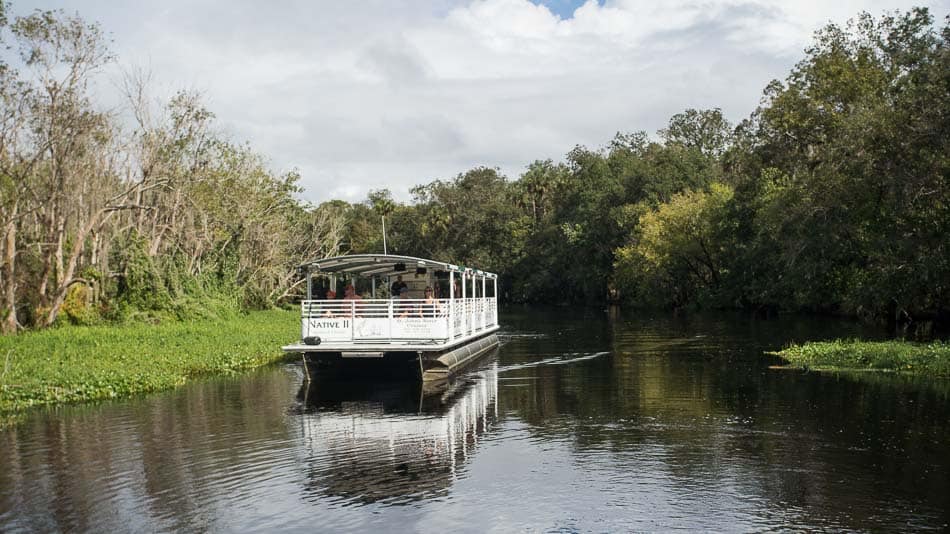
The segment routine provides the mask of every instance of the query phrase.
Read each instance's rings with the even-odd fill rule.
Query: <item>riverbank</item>
[[[269,310],[253,312],[228,319],[125,325],[56,328],[0,338],[0,426],[29,407],[116,398],[173,388],[197,377],[230,373],[262,366],[285,358],[279,347],[299,336],[299,315],[297,311]]]
[[[891,341],[873,342],[850,340],[836,340],[825,342],[811,342],[800,345],[793,345],[777,352],[771,353],[784,359],[796,367],[814,370],[868,370],[900,372],[937,377],[950,377],[950,342],[917,343],[904,341]]]

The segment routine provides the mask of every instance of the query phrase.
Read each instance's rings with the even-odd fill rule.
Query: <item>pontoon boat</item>
[[[302,319],[301,341],[282,347],[284,351],[302,354],[308,378],[320,368],[344,367],[351,363],[365,369],[401,367],[410,369],[425,381],[444,379],[497,345],[497,274],[443,262],[406,256],[362,254],[316,260],[303,265],[307,284],[307,299],[301,303]],[[347,295],[344,299],[334,298],[340,281],[346,283]],[[315,298],[318,293],[332,298]]]

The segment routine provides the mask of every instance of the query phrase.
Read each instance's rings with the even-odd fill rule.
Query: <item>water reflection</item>
[[[771,370],[763,353],[793,340],[875,335],[854,324],[827,320],[753,321],[740,316],[647,316],[599,310],[506,313],[498,355],[445,389],[434,392],[406,382],[324,380],[302,388],[302,369],[297,362],[242,376],[196,382],[175,391],[123,401],[36,412],[24,424],[0,432],[0,531],[391,531],[649,531],[678,529],[724,531],[901,530],[947,529],[950,518],[950,383],[879,375],[833,375]]]
[[[268,370],[242,376],[197,382],[175,391],[118,402],[64,407],[34,414],[26,423],[0,433],[0,531],[48,532],[53,531],[203,531],[230,527],[232,503],[259,500],[280,483],[261,474],[277,472],[291,457],[282,445],[290,439],[284,421],[289,387],[300,379],[294,372]]]
[[[446,495],[457,475],[458,466],[469,460],[482,437],[491,430],[497,419],[496,401],[498,389],[497,363],[493,361],[486,367],[461,379],[433,388],[403,381],[317,380],[303,386],[298,396],[302,402],[300,422],[306,452],[307,490],[314,500],[330,498],[344,502],[395,504]]]
[[[950,462],[950,425],[945,382],[913,380],[883,375],[847,376],[770,370],[762,353],[795,340],[857,335],[861,325],[797,318],[768,322],[712,316],[614,318],[607,333],[597,324],[554,312],[540,320],[534,313],[530,324],[545,323],[550,335],[511,344],[505,354],[499,401],[504,413],[528,423],[527,431],[548,446],[544,453],[551,458],[551,445],[568,440],[569,461],[554,471],[571,470],[574,477],[591,481],[574,488],[569,498],[573,509],[589,510],[572,515],[577,525],[608,524],[617,529],[653,529],[658,516],[664,528],[758,530],[780,526],[795,529],[915,529],[945,526],[950,512]],[[572,354],[609,352],[604,358],[572,358]],[[520,484],[531,472],[522,472],[511,484]]]

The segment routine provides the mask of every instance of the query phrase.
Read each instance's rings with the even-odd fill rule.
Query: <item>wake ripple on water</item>
[[[501,344],[505,344],[509,342],[521,340],[543,339],[548,337],[548,335],[543,333],[522,331],[518,332],[505,332],[504,331],[496,333]]]
[[[551,365],[565,365],[594,359],[609,354],[608,350],[594,353],[577,355],[579,353],[569,353],[561,356],[543,359],[535,362],[531,362],[500,367],[497,370],[498,373],[528,368]]]

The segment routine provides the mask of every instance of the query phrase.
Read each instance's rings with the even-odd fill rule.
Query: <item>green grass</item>
[[[799,345],[793,345],[773,354],[780,356],[795,366],[807,369],[822,370],[872,370],[900,372],[939,377],[950,377],[950,342],[919,343],[900,341],[871,342],[852,340],[836,340],[827,342],[812,342]]]
[[[13,420],[22,410],[35,406],[117,398],[176,387],[193,378],[215,374],[233,373],[285,359],[279,347],[299,337],[299,313],[295,311],[271,310],[254,312],[231,318],[162,323],[157,325],[71,326],[0,337],[0,426]]]

